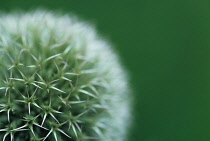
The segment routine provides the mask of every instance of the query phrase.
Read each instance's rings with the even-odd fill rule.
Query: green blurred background
[[[28,10],[38,7],[46,8],[50,10],[59,10],[68,13],[73,13],[94,24],[102,35],[113,43],[124,65],[130,74],[131,78],[130,83],[134,92],[134,99],[133,125],[129,133],[129,141],[210,141],[210,1],[206,0],[111,0],[55,0],[0,0],[0,11],[10,11],[15,9]]]

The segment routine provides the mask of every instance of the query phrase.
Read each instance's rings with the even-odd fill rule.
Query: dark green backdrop
[[[129,141],[210,141],[210,1],[206,0],[111,0],[47,0],[0,0],[0,11],[10,11],[16,9],[28,10],[41,6],[48,9],[53,10],[57,9],[66,12],[72,12],[89,21],[95,24],[100,33],[111,41],[115,46],[120,56],[123,63],[130,73],[131,77],[130,83],[134,91],[135,96],[134,119],[134,124],[130,132]]]

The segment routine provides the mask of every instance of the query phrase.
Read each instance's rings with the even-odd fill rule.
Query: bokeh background
[[[129,132],[129,136],[128,141],[210,141],[210,1],[206,0],[103,0],[14,0],[0,0],[0,11],[6,11],[21,10],[26,11],[40,7],[51,10],[59,10],[65,13],[73,13],[95,25],[99,33],[110,41],[114,46],[121,58],[121,60],[131,76],[130,84],[134,93],[133,120],[133,125]]]

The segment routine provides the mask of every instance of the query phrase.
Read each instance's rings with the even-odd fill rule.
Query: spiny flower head
[[[36,141],[68,141],[94,140],[115,141],[123,141],[129,121],[129,100],[127,82],[125,73],[119,63],[117,57],[107,43],[99,38],[92,27],[85,23],[79,21],[74,17],[57,15],[49,12],[40,11],[37,11],[26,14],[16,13],[0,15],[0,93],[1,97],[0,102],[0,140],[6,141],[9,140],[21,141],[25,140]]]

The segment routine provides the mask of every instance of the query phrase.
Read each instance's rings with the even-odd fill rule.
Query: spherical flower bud
[[[6,141],[9,140],[14,141],[76,141],[91,140],[110,141],[124,141],[130,120],[130,114],[129,105],[131,96],[128,89],[126,73],[120,64],[118,58],[109,44],[105,41],[95,32],[94,28],[85,22],[79,21],[75,16],[61,15],[44,11],[35,11],[27,13],[20,13],[2,14],[0,17],[0,93],[1,97],[0,102],[0,140]]]

